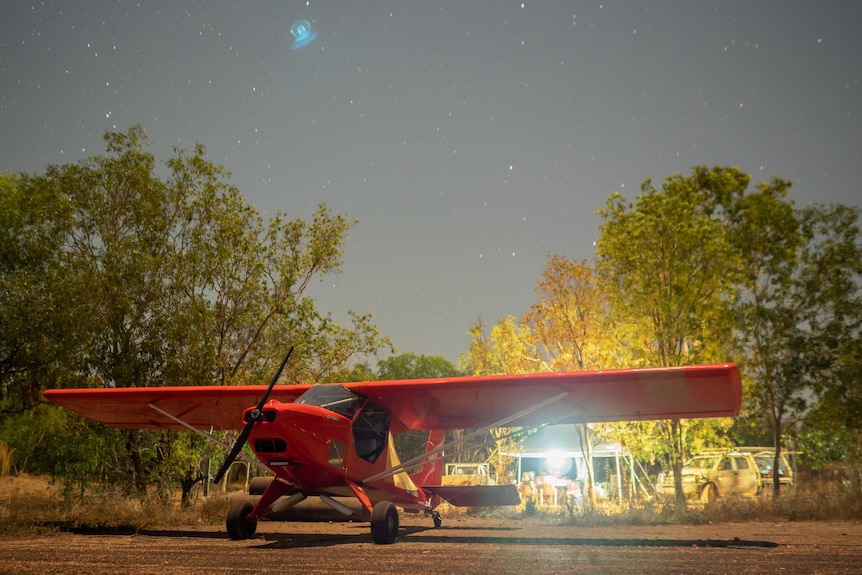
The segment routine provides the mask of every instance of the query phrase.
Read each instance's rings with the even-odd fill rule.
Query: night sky
[[[859,204],[862,163],[862,3],[855,1],[649,0],[584,2],[436,1],[253,1],[236,3],[176,0],[128,2],[3,0],[0,15],[0,170],[41,173],[48,164],[69,163],[103,152],[102,133],[140,123],[152,140],[152,151],[165,161],[176,146],[206,145],[210,159],[232,171],[232,181],[264,216],[281,209],[291,217],[308,217],[320,202],[359,221],[346,247],[344,272],[312,287],[319,309],[344,319],[346,309],[373,314],[375,324],[404,352],[442,356],[454,363],[468,344],[467,328],[479,315],[491,325],[504,315],[521,316],[535,299],[534,287],[551,252],[574,260],[592,256],[600,219],[593,214],[615,190],[633,199],[645,177],[655,182],[699,164],[739,166],[757,181],[777,176],[791,181],[797,206],[814,202]],[[306,18],[318,36],[302,48],[292,49],[291,23]]]

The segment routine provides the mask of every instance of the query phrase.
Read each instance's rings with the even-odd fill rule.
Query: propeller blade
[[[291,346],[268,387],[257,406],[257,410],[260,411],[266,403],[273,388],[280,376],[294,349],[294,346]]]
[[[214,484],[218,484],[230,467],[242,449],[249,436],[255,421],[250,419],[247,423],[231,450],[229,454],[218,471],[213,481]]]
[[[273,389],[294,349],[294,346],[291,346],[268,387],[253,411],[249,412],[246,424],[236,442],[214,478],[213,483],[218,484],[239,454],[246,442],[251,432],[253,427],[262,415],[262,410],[267,401]]]

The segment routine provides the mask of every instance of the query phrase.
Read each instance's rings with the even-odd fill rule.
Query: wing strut
[[[474,431],[452,442],[443,444],[414,458],[408,460],[398,465],[366,478],[363,483],[367,484],[396,474],[424,462],[427,457],[434,455],[444,450],[455,446],[484,433],[493,428],[506,426],[504,425],[562,399],[568,395],[568,392],[564,392],[545,400],[528,408],[494,422],[484,427]]]
[[[191,425],[179,418],[163,410],[152,403],[149,403],[148,406],[160,414],[183,426],[187,429],[195,433],[220,446],[229,452],[232,447],[209,434]],[[258,460],[250,458],[240,453],[238,458],[247,463],[252,464],[265,471],[269,472],[271,470]]]

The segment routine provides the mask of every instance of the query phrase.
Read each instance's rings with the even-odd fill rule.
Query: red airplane
[[[443,452],[453,456],[460,444],[497,427],[536,427],[549,424],[736,416],[741,404],[740,373],[734,364],[605,371],[363,382],[341,384],[276,386],[287,357],[269,385],[47,390],[44,395],[50,401],[111,427],[151,429],[188,429],[214,440],[205,430],[243,429],[238,439],[227,458],[215,477],[217,483],[248,441],[258,461],[275,475],[258,499],[234,498],[225,523],[231,539],[246,539],[254,534],[258,520],[283,512],[312,495],[336,510],[349,516],[355,511],[334,497],[354,497],[370,520],[373,541],[382,545],[396,542],[399,524],[397,507],[431,516],[437,528],[443,520],[436,508],[443,499],[456,506],[516,505],[521,501],[515,485],[441,486]],[[425,453],[401,463],[394,448],[393,436],[408,430],[430,430]],[[443,444],[443,431],[448,429],[473,430],[454,442]]]

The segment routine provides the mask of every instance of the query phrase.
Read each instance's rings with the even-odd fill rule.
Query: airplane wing
[[[121,388],[57,389],[44,391],[44,396],[50,401],[79,414],[112,427],[150,429],[186,429],[183,425],[159,413],[152,405],[198,429],[205,430],[241,429],[245,424],[241,421],[244,410],[257,404],[266,389],[266,385],[245,386],[200,386]],[[270,397],[286,403],[293,401],[308,389],[311,385],[281,385],[274,388]]]
[[[372,399],[391,414],[406,429],[473,429],[495,424],[510,426],[531,426],[549,423],[563,423],[732,416],[739,414],[741,399],[741,383],[739,371],[732,363],[680,367],[561,373],[551,373],[348,383],[342,385]],[[161,410],[199,429],[240,429],[242,412],[256,403],[266,389],[265,385],[239,386],[168,387],[47,390],[44,396],[51,401],[87,417],[114,427],[184,429],[183,425],[161,414]],[[310,385],[281,385],[274,388],[270,399],[291,403],[308,389]]]
[[[504,426],[532,426],[550,423],[566,423],[738,416],[741,403],[741,380],[738,368],[733,363],[679,367],[535,374],[404,381],[379,381],[345,385],[353,391],[371,398],[401,422],[406,429],[476,429],[498,422],[533,406],[533,410],[508,422]]]

